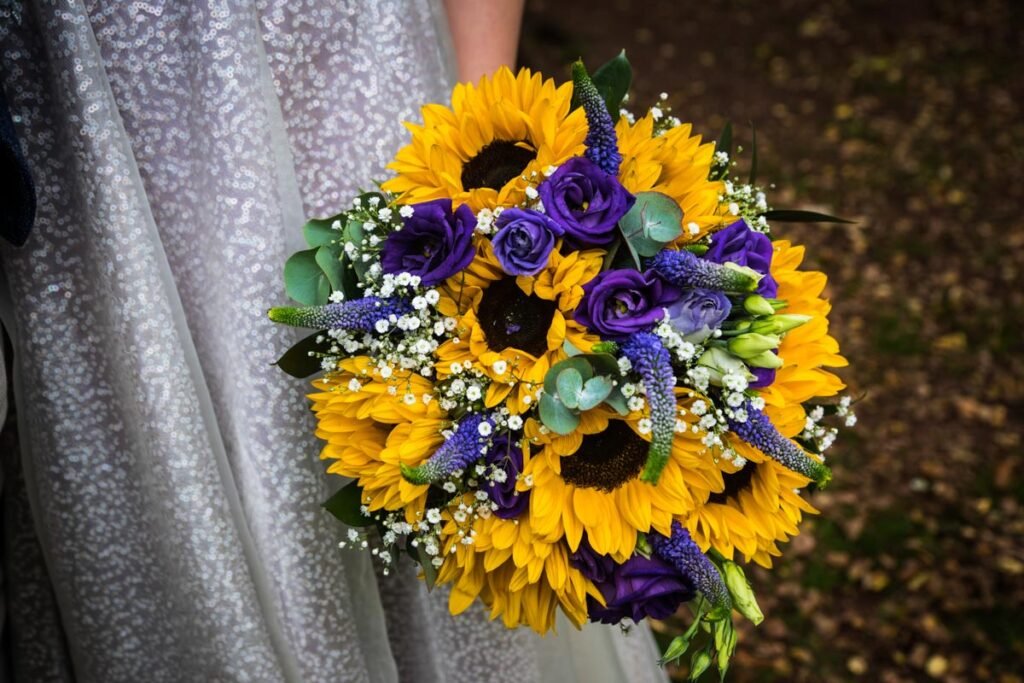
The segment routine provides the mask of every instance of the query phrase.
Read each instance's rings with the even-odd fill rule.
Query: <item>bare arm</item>
[[[455,49],[458,67],[458,77],[460,81],[475,81],[485,74],[491,74],[503,65],[513,68],[515,64],[524,0],[444,0]]]

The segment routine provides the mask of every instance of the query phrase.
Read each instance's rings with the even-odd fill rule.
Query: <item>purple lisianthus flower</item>
[[[767,387],[774,383],[777,370],[773,368],[769,368],[749,367],[748,369],[755,377],[754,381],[749,382],[748,387],[752,389],[758,389]],[[775,350],[773,353],[777,353]]]
[[[744,221],[740,220],[712,235],[710,248],[703,257],[707,260],[721,264],[729,262],[748,267],[763,275],[756,292],[763,296],[771,298],[776,296],[778,287],[770,272],[773,250],[771,240],[765,235],[750,229]]]
[[[709,337],[715,329],[719,328],[731,312],[731,304],[727,296],[722,292],[698,288],[685,290],[681,298],[666,307],[672,327],[687,341],[699,344]]]
[[[594,583],[602,595],[606,603],[603,607],[594,597],[587,596],[589,620],[614,625],[627,617],[638,623],[645,618],[663,619],[673,614],[683,602],[692,600],[696,595],[693,583],[673,566],[655,555],[650,558],[635,554],[622,564],[615,563],[610,556],[596,554],[587,542],[583,540],[577,552],[570,556],[571,563]]]
[[[560,225],[544,214],[536,211],[511,208],[501,212],[496,223],[498,230],[492,241],[495,255],[505,272],[510,275],[536,275],[544,268],[559,236],[564,232]]]
[[[381,253],[381,265],[385,273],[394,274],[406,272],[420,277],[422,286],[434,286],[467,267],[474,257],[472,238],[476,225],[476,218],[469,206],[464,204],[453,212],[450,199],[438,199],[412,205],[413,214],[404,220],[404,227],[388,236]]]
[[[499,506],[492,512],[498,517],[504,519],[516,519],[528,510],[530,491],[520,492],[516,491],[517,476],[523,471],[523,453],[518,444],[506,434],[500,434],[494,438],[485,458],[486,464],[496,466],[498,470],[504,472],[504,481],[490,480],[485,489],[491,500]]]
[[[624,188],[616,178],[585,157],[574,157],[563,164],[544,182],[537,188],[546,214],[558,223],[565,231],[566,245],[575,249],[606,246],[613,241],[618,220],[633,206],[636,198]]]
[[[608,339],[622,339],[638,332],[648,330],[664,318],[664,308],[680,296],[680,291],[653,273],[642,273],[628,269],[604,271],[584,286],[584,295],[574,314],[575,320],[589,329]]]

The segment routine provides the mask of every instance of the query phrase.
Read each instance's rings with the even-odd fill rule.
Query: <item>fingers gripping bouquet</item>
[[[813,403],[844,388],[827,367],[846,365],[828,328],[823,274],[799,270],[804,249],[768,237],[768,220],[816,216],[770,211],[758,187],[725,180],[730,164],[727,141],[710,145],[658,106],[639,118],[618,110],[629,84],[630,66],[621,55],[590,76],[578,62],[571,81],[560,86],[526,69],[456,86],[450,107],[427,105],[379,192],[364,193],[347,212],[305,225],[310,249],[294,255],[284,267],[288,292],[304,306],[271,309],[273,321],[317,330],[278,362],[296,377],[323,371],[312,397],[329,472],[354,480],[325,505],[349,526],[376,528],[378,539],[352,528],[349,539],[371,550],[388,567],[406,553],[421,566],[426,582],[450,585],[450,610],[457,615],[478,598],[510,628],[525,624],[542,634],[553,628],[558,609],[577,627],[588,621],[615,623],[666,618],[689,602],[694,625],[665,652],[670,661],[695,644],[692,670],[698,673],[715,661],[723,672],[735,645],[732,609],[758,622],[762,618],[737,560],[768,566],[811,508],[802,492],[831,478],[821,455],[837,432],[821,423],[826,413],[854,420],[847,399],[827,407]]]

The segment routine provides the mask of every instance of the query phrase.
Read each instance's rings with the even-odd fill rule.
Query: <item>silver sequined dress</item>
[[[328,492],[303,385],[269,364],[295,337],[265,321],[264,310],[284,301],[280,271],[286,255],[302,247],[299,227],[307,215],[324,215],[343,206],[360,182],[375,178],[405,137],[400,121],[416,117],[419,103],[444,100],[451,85],[444,14],[428,0],[136,0],[0,0],[0,77],[39,191],[38,217],[33,236],[22,250],[1,247],[4,323],[14,331],[21,454],[4,454],[3,579],[6,583],[6,664],[16,681],[148,682],[153,681],[661,681],[649,633],[595,627],[544,639],[487,622],[481,610],[453,620],[441,594],[427,594],[408,572],[380,581],[364,555],[336,548],[342,529],[318,508]]]

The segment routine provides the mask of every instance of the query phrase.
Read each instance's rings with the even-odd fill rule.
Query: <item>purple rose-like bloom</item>
[[[629,211],[636,198],[626,190],[615,177],[607,173],[591,160],[584,157],[574,157],[563,164],[544,182],[537,188],[546,214],[558,223],[565,231],[566,244],[573,249],[607,246],[615,239],[617,222]]]
[[[654,273],[643,273],[629,269],[604,271],[584,286],[584,295],[574,314],[575,320],[607,339],[623,339],[638,332],[648,330],[664,318],[664,308],[680,297],[680,291]]]
[[[476,225],[476,218],[469,206],[464,204],[453,212],[450,199],[438,199],[413,205],[413,215],[404,219],[404,227],[388,236],[381,253],[381,264],[384,272],[390,274],[406,272],[420,277],[422,286],[434,286],[467,267],[474,257],[472,238]]]
[[[700,343],[707,339],[715,329],[719,328],[728,316],[732,306],[727,296],[722,292],[706,289],[695,288],[684,291],[681,298],[666,307],[673,327],[687,342]]]
[[[493,513],[501,519],[516,519],[528,510],[530,491],[516,492],[517,476],[523,471],[523,454],[519,445],[506,434],[500,434],[493,439],[485,460],[487,464],[496,466],[506,474],[505,482],[491,481],[487,483],[486,490],[491,500],[499,506]]]
[[[755,380],[749,382],[748,387],[752,389],[758,389],[767,387],[773,384],[776,376],[777,370],[773,368],[767,368],[749,367],[749,371],[755,376]],[[772,352],[777,354],[777,351]]]
[[[492,241],[496,257],[505,272],[510,275],[535,275],[545,268],[558,237],[564,232],[561,226],[546,215],[536,211],[511,208],[503,211],[499,216],[496,223],[498,230]]]
[[[750,230],[745,221],[741,220],[712,235],[710,248],[702,258],[720,264],[729,262],[748,267],[765,276],[760,280],[756,293],[771,298],[776,297],[778,286],[770,273],[773,250],[771,241],[765,234]]]
[[[692,600],[696,594],[692,582],[681,574],[675,567],[656,556],[648,558],[635,554],[622,564],[617,564],[608,555],[597,555],[585,540],[576,553],[571,554],[571,562],[584,576],[592,581],[604,597],[606,605],[602,606],[594,597],[587,596],[589,620],[613,625],[628,617],[639,624],[644,618],[663,619],[673,614],[683,602]]]

